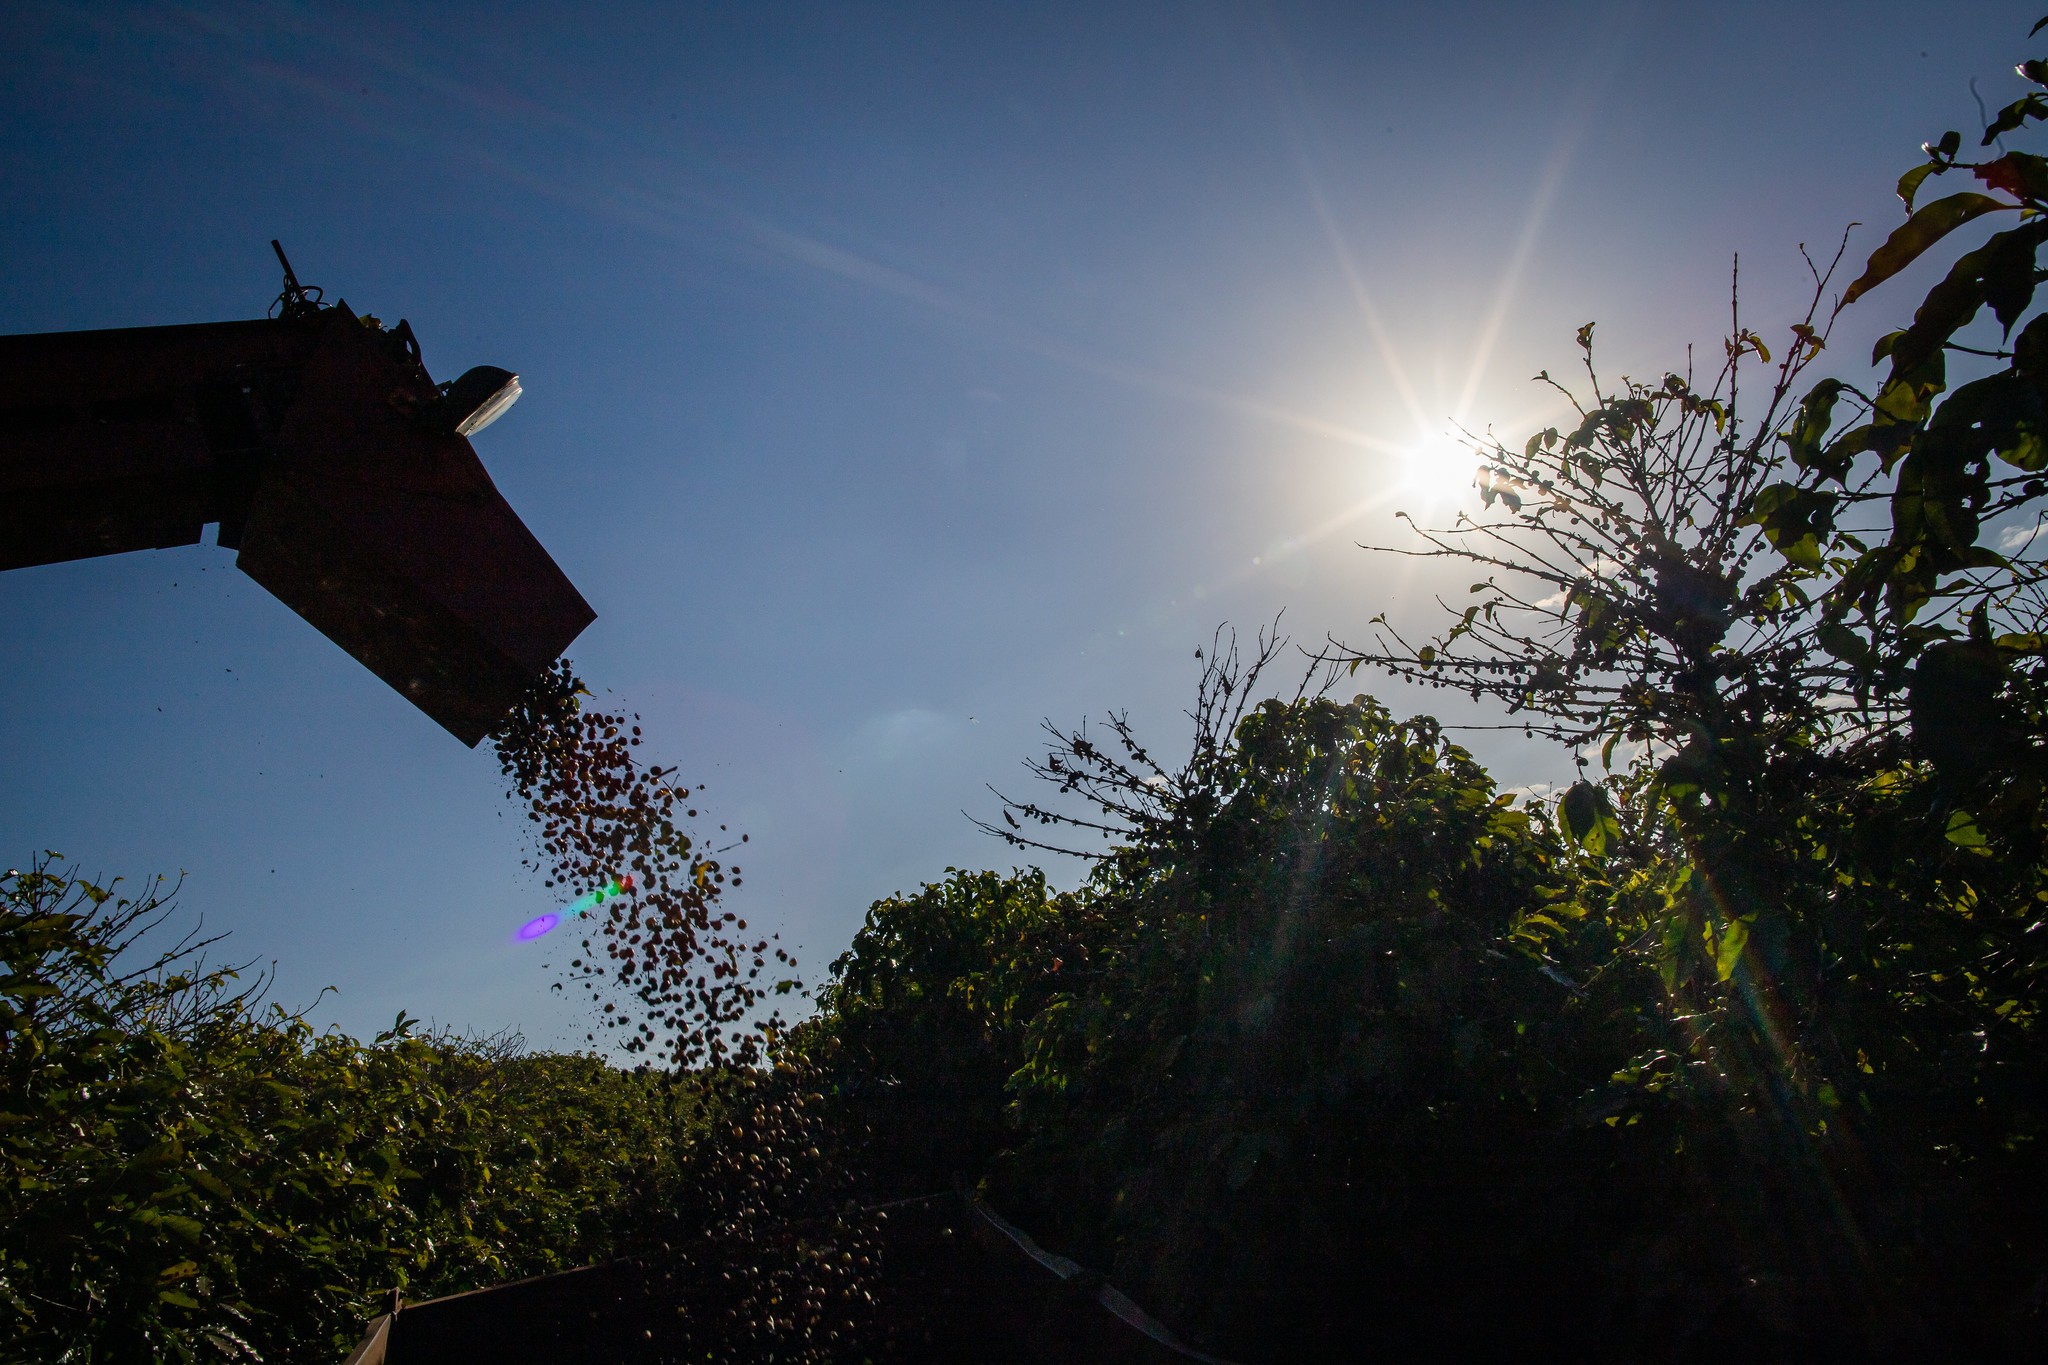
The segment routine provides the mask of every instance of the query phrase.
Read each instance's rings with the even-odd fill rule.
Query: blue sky
[[[1733,256],[1758,325],[1788,320],[1800,295],[1799,242],[1829,246],[1852,219],[1865,253],[1899,213],[1889,187],[1924,138],[1977,123],[1970,78],[1994,107],[2013,97],[2031,9],[2002,4],[872,5],[72,5],[0,4],[0,332],[259,317],[278,288],[267,241],[282,237],[302,278],[417,332],[437,376],[492,362],[520,371],[527,397],[476,444],[503,491],[600,613],[572,653],[587,680],[646,718],[652,753],[704,785],[704,808],[750,838],[743,906],[822,971],[878,895],[1015,855],[970,828],[1035,747],[1038,722],[1125,708],[1172,753],[1195,678],[1194,651],[1222,621],[1249,632],[1281,611],[1297,640],[1358,634],[1376,611],[1426,620],[1431,579],[1354,547],[1392,534],[1395,508],[1445,507],[1461,475],[1444,438],[1456,421],[1515,437],[1554,418],[1527,376],[1573,363],[1572,330],[1596,318],[1606,368],[1656,374],[1721,335]],[[510,929],[545,907],[488,750],[467,751],[205,546],[0,575],[0,857],[51,846],[105,875],[185,871],[183,899],[244,956],[277,961],[279,998],[358,1033],[410,1013],[556,1046],[582,1038],[582,1015]],[[1911,279],[1845,317],[1838,353],[1905,320]],[[1563,755],[1480,744],[1505,782],[1558,777]]]

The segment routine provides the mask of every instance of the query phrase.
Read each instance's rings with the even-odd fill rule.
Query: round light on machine
[[[447,387],[442,403],[442,410],[447,427],[455,434],[466,436],[474,435],[495,421],[520,397],[522,391],[517,374],[495,366],[478,366],[467,371]]]

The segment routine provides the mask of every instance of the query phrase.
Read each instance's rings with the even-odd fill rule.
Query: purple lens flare
[[[589,892],[558,911],[547,913],[527,922],[515,935],[516,941],[531,941],[547,934],[566,920],[578,918],[610,899],[635,890],[635,884],[631,875],[608,879],[603,886]]]
[[[516,937],[518,941],[531,941],[548,933],[558,926],[562,918],[558,913],[549,912],[529,921],[518,930]]]

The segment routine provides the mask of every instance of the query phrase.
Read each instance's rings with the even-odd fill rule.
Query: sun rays
[[[1537,180],[1492,298],[1474,335],[1454,398],[1440,391],[1433,403],[1423,401],[1332,209],[1301,132],[1302,116],[1285,119],[1294,143],[1295,159],[1310,206],[1382,366],[1383,373],[1414,433],[1406,440],[1384,440],[1389,460],[1381,474],[1392,488],[1418,506],[1404,508],[1418,513],[1438,510],[1468,490],[1478,461],[1466,432],[1517,293],[1586,125],[1584,107],[1566,120]],[[1538,421],[1557,407],[1548,402],[1535,414]]]
[[[1371,447],[1381,456],[1371,471],[1375,492],[1295,541],[1315,540],[1378,509],[1389,508],[1425,518],[1449,513],[1469,494],[1480,459],[1470,427],[1522,284],[1605,85],[1627,44],[1626,23],[1602,23],[1575,80],[1567,83],[1556,134],[1532,187],[1490,300],[1464,350],[1463,376],[1452,385],[1443,374],[1426,400],[1395,337],[1397,332],[1415,333],[1415,325],[1391,327],[1336,212],[1312,147],[1318,125],[1306,87],[1272,14],[1262,27],[1268,90],[1310,210],[1377,360],[1376,374],[1394,400],[1388,425],[1408,435],[1388,435],[1378,426]],[[1549,394],[1505,425],[1510,433],[1555,418],[1566,406],[1555,394]]]
[[[1291,486],[1293,507],[1262,541],[1263,548],[1219,568],[1207,588],[1211,593],[1339,537],[1354,542],[1395,511],[1426,519],[1450,517],[1468,504],[1478,463],[1469,423],[1503,395],[1490,385],[1522,286],[1532,273],[1552,207],[1561,197],[1590,117],[1602,59],[1597,54],[1562,102],[1556,132],[1506,236],[1488,290],[1438,374],[1412,350],[1415,336],[1450,331],[1441,300],[1473,270],[1449,261],[1362,250],[1344,207],[1343,177],[1325,173],[1340,158],[1327,154],[1307,90],[1270,25],[1265,49],[1268,87],[1312,232],[1326,256],[1308,261],[1341,293],[1360,353],[1334,385],[1283,395],[1254,380],[1219,382],[1159,360],[1116,354],[1114,347],[999,305],[967,283],[917,268],[907,250],[839,240],[716,190],[673,156],[612,139],[607,128],[536,96],[441,75],[432,79],[360,35],[347,36],[348,51],[390,77],[417,85],[458,110],[520,129],[522,136],[485,145],[471,119],[405,127],[376,103],[359,106],[348,88],[304,88],[297,91],[354,117],[391,122],[384,134],[462,163],[531,194],[680,246],[715,250],[885,299],[910,313],[1168,404],[1209,410],[1250,424],[1249,449],[1294,437],[1297,451],[1337,453],[1309,478],[1323,487]],[[1558,416],[1558,404],[1548,396],[1501,427],[1510,436]],[[296,38],[340,38],[310,19],[284,26]],[[566,160],[540,152],[550,139],[594,154]],[[1436,311],[1418,317],[1418,293]],[[1403,564],[1397,575],[1404,590],[1413,566]]]
[[[353,55],[386,74],[425,88],[460,109],[605,150],[611,174],[583,166],[542,165],[477,144],[462,127],[444,127],[433,136],[399,126],[395,116],[355,106],[349,90],[303,87],[298,93],[373,122],[400,141],[435,143],[437,150],[543,197],[671,241],[724,237],[783,265],[882,295],[998,342],[1112,384],[1361,451],[1369,458],[1374,491],[1290,538],[1295,543],[1314,541],[1390,502],[1419,511],[1444,507],[1469,487],[1473,462],[1456,437],[1476,403],[1547,215],[1570,165],[1585,117],[1570,116],[1545,164],[1458,380],[1425,397],[1396,336],[1414,331],[1410,319],[1390,318],[1375,297],[1369,266],[1354,250],[1310,150],[1308,103],[1276,37],[1269,48],[1281,76],[1274,93],[1313,219],[1370,345],[1369,379],[1391,391],[1392,410],[1363,421],[1129,361],[981,303],[969,293],[780,221],[707,189],[665,158],[606,143],[605,130],[542,99],[423,72],[361,35],[343,35],[304,19],[279,27],[297,38],[342,42]]]

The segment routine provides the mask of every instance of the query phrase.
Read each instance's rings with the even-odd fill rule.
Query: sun
[[[1445,434],[1420,435],[1391,460],[1396,492],[1404,509],[1412,513],[1441,512],[1454,508],[1472,495],[1473,480],[1481,461],[1464,442]]]

